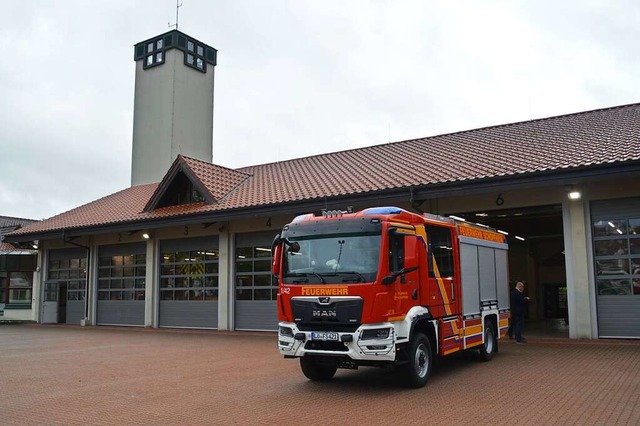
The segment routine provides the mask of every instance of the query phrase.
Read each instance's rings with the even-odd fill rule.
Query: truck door
[[[390,278],[393,278],[391,292],[392,292],[394,312],[389,312],[388,315],[397,315],[406,314],[411,307],[419,303],[419,269],[418,246],[419,242],[414,230],[409,231],[402,228],[390,233],[389,246],[389,266]]]
[[[459,277],[455,275],[454,259],[456,252],[453,242],[453,229],[449,227],[443,227],[431,225],[425,226],[427,236],[428,286],[427,301],[423,299],[423,303],[431,307],[435,315],[442,317],[453,315],[458,315],[460,312],[460,294]]]

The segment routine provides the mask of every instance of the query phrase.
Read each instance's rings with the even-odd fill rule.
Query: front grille
[[[321,305],[318,301],[294,299],[291,300],[291,306],[294,319],[300,330],[305,331],[333,331],[352,332],[356,330],[361,323],[362,309],[363,303],[362,299],[350,300],[331,299],[331,303]]]
[[[310,350],[335,351],[342,351],[346,352],[348,349],[342,342],[326,341],[307,341],[305,345],[305,349]]]

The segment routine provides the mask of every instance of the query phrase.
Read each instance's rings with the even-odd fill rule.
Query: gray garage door
[[[85,316],[86,284],[87,250],[82,248],[74,248],[72,249],[49,250],[49,256],[47,276],[47,281],[56,283],[58,306],[57,322],[71,324],[80,324],[80,322]]]
[[[633,338],[640,338],[640,198],[613,200],[592,202],[591,206],[593,233],[597,299],[598,328],[600,337]]]
[[[160,242],[160,284],[159,327],[175,327],[216,329],[218,325],[218,289],[219,243],[218,236],[210,236],[184,239],[164,240]]]
[[[276,307],[277,286],[272,285],[271,266],[271,245],[276,232],[268,232],[237,234],[235,244],[235,326],[236,330],[260,330],[271,331],[276,330],[278,321]]]
[[[146,247],[146,243],[140,243],[109,245],[101,246],[98,251],[98,288],[97,317],[96,324],[101,325],[119,325],[144,326],[145,308]]]

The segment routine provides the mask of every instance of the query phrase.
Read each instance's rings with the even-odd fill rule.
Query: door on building
[[[58,282],[45,282],[44,287],[44,296],[42,308],[42,317],[41,322],[44,324],[58,323]]]

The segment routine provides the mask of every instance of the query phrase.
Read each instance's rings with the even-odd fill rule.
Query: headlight
[[[293,331],[291,328],[282,326],[279,326],[279,333],[280,335],[293,338]]]
[[[392,328],[380,328],[378,329],[373,329],[363,330],[361,340],[387,339],[389,336]]]

